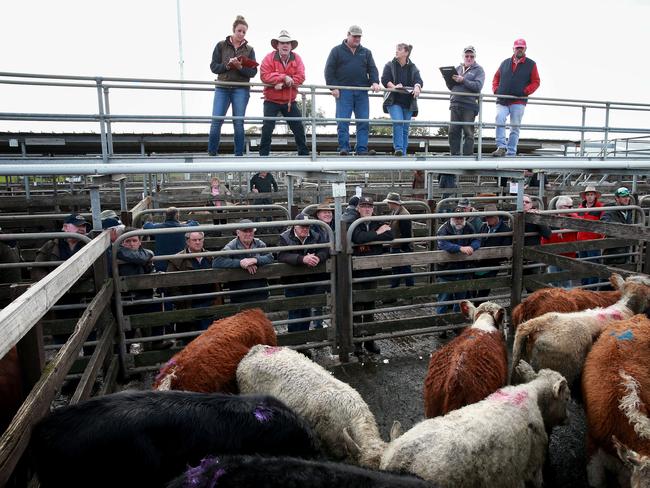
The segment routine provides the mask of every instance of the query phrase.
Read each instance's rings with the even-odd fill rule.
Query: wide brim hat
[[[328,204],[322,203],[318,205],[315,210],[314,213],[316,213],[320,211],[333,211],[333,208]]]
[[[389,192],[387,196],[383,201],[383,203],[392,203],[400,205],[404,204],[403,203],[399,194],[395,192]]]
[[[592,192],[596,193],[597,197],[599,197],[601,196],[601,192],[596,189],[595,187],[590,185],[591,186],[587,186],[580,194],[580,195],[583,200],[586,198],[585,195],[588,192]]]
[[[279,42],[291,42],[292,50],[297,48],[298,44],[297,40],[292,39],[287,30],[281,30],[279,35],[271,40],[271,44],[273,48],[277,50],[277,46]]]

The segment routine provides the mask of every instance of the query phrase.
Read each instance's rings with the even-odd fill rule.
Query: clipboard
[[[448,88],[450,89],[454,86],[458,84],[457,82],[452,79],[452,76],[458,74],[454,66],[444,66],[439,68],[442,75]]]
[[[244,55],[241,55],[237,57],[241,63],[243,67],[250,68],[256,67],[260,64],[254,60]]]

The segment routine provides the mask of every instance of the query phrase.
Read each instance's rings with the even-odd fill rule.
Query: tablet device
[[[445,80],[446,84],[450,89],[457,84],[452,78],[452,76],[458,74],[454,66],[444,66],[439,68],[440,71]]]

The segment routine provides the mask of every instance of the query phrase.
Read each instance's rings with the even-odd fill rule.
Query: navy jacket
[[[176,254],[185,248],[185,236],[183,232],[169,234],[163,234],[155,236],[155,256]],[[188,220],[185,224],[175,220],[167,220],[162,223],[145,222],[143,229],[152,229],[171,228],[193,226],[197,226],[200,224],[193,220]],[[168,261],[155,261],[154,266],[157,271],[167,271]]]
[[[341,44],[333,48],[330,53],[326,62],[325,69],[325,79],[327,85],[351,86],[366,87],[370,86],[374,83],[379,83],[379,76],[377,68],[370,50],[360,45],[354,53],[348,48],[345,39]]]
[[[437,241],[437,246],[439,250],[443,250],[452,254],[458,254],[461,247],[470,246],[475,250],[479,249],[481,245],[480,239],[476,237],[474,238],[462,238],[455,240],[441,240]],[[457,261],[459,262],[440,263],[436,265],[439,270],[464,269],[475,266],[473,262]],[[445,236],[456,235],[451,225],[450,221],[448,221],[440,227],[437,233],[438,236]],[[470,224],[466,223],[459,235],[475,234],[476,233]]]

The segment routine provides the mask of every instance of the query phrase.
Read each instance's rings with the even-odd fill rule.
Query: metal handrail
[[[494,195],[496,196],[472,197],[452,197],[446,198],[439,200],[435,208],[436,213],[446,204],[453,201],[458,201],[468,199],[470,202],[475,201],[481,201],[504,200],[512,200],[516,202],[517,196],[500,196]],[[540,209],[545,209],[543,199],[538,196],[530,195],[531,199],[533,199],[537,202]]]
[[[218,211],[241,210],[282,210],[286,215],[288,220],[291,218],[288,209],[278,204],[266,204],[264,205],[238,205],[222,206],[218,207],[212,206],[180,207],[175,207],[179,212],[204,211],[210,211],[214,212]],[[164,208],[159,208],[157,209],[147,209],[137,212],[133,215],[133,226],[139,226],[142,216],[150,214],[164,214],[168,210]]]

